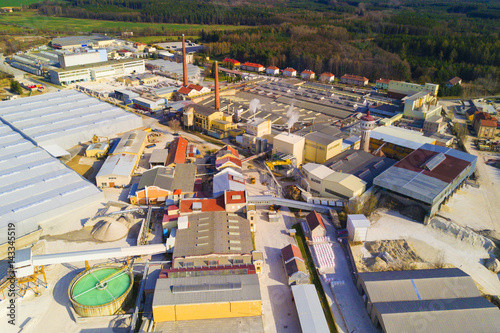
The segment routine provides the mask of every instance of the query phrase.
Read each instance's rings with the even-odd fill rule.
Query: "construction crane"
[[[108,137],[104,137],[95,135],[92,138],[92,142],[93,144],[98,143],[102,142],[101,141],[100,139],[102,138],[106,139],[106,141],[109,145],[109,141]]]

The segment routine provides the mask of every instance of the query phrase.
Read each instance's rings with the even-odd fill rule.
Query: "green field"
[[[142,36],[138,37],[133,37],[129,39],[135,42],[140,42],[148,44],[165,42],[178,41],[179,40],[179,36]],[[188,40],[194,40],[200,37],[196,36],[186,36],[184,37]]]
[[[35,12],[29,11],[27,12],[19,12],[0,14],[0,24],[5,24],[37,30],[48,31],[72,33],[77,32],[116,32],[124,30],[130,30],[134,31],[146,29],[151,33],[158,32],[176,31],[199,30],[229,30],[247,28],[244,26],[211,25],[170,24],[140,23],[95,20],[87,19],[79,19],[60,17],[56,17],[38,16]],[[162,36],[157,38],[161,40]]]
[[[38,3],[43,1],[45,0],[3,0],[1,1],[0,2],[0,7],[14,7],[27,6],[31,4]]]

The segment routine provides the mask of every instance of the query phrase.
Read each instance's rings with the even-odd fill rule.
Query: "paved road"
[[[287,283],[287,279],[281,259],[280,249],[291,243],[296,245],[295,239],[287,234],[286,229],[290,228],[295,222],[295,219],[288,216],[280,219],[280,222],[271,223],[267,221],[267,210],[258,210],[255,239],[256,249],[263,252],[265,258],[264,263],[263,271],[260,277],[260,283],[262,299],[264,332],[301,332],[299,321],[295,306],[292,300],[291,290]]]

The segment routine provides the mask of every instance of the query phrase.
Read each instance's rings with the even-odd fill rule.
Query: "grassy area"
[[[13,25],[30,29],[41,30],[64,32],[70,33],[75,31],[82,32],[110,32],[126,30],[144,29],[148,28],[151,33],[157,32],[176,31],[199,30],[230,30],[247,28],[244,26],[215,25],[168,24],[126,22],[71,18],[61,17],[55,17],[39,16],[35,11],[27,11],[23,12],[17,12],[4,14],[0,15],[0,24],[6,24]],[[163,36],[157,38],[161,40]]]
[[[179,36],[142,36],[138,37],[134,37],[129,40],[135,42],[140,42],[148,44],[167,42],[180,41]],[[198,36],[185,36],[185,39],[189,40],[193,40],[198,38]]]
[[[333,316],[329,305],[321,282],[314,265],[314,261],[308,247],[301,227],[299,222],[292,227],[296,230],[296,234],[295,238],[300,249],[302,255],[305,260],[306,265],[309,271],[312,282],[315,286],[322,305],[324,314],[330,329],[330,332],[337,332],[337,331]]]
[[[27,6],[32,4],[42,2],[46,0],[2,0],[0,4],[0,7],[14,7]]]

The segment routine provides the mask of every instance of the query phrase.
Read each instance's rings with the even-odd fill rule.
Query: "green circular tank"
[[[69,297],[77,314],[83,317],[90,317],[112,315],[118,311],[131,294],[130,291],[133,284],[133,275],[128,266],[98,266],[82,272],[74,278],[69,287],[68,291]]]

